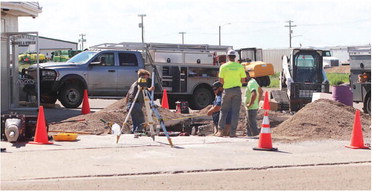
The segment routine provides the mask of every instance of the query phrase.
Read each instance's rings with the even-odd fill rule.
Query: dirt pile
[[[239,115],[238,123],[236,132],[237,136],[244,136],[246,133],[246,128],[248,120],[246,116],[246,109],[243,104],[242,104],[240,108]],[[270,124],[271,128],[273,128],[277,126],[292,116],[291,114],[277,111],[269,111],[270,120]],[[204,121],[200,123],[208,124],[211,126],[204,130],[207,136],[208,135],[213,135],[213,121],[209,120],[210,121]],[[262,124],[262,120],[264,115],[264,110],[259,110],[257,116],[257,124],[259,128]],[[198,112],[200,114],[206,114],[208,110],[213,106],[209,104],[209,106],[203,109]]]
[[[82,119],[86,121],[72,122],[49,125],[49,131],[74,132],[84,132],[88,134],[97,134],[95,135],[103,134],[107,134],[110,130],[105,128],[105,124],[101,120],[101,119],[107,122],[116,123],[120,125],[123,123],[127,114],[126,108],[126,104],[125,99],[121,99],[107,107],[97,112],[84,115],[77,116],[64,120],[66,121]],[[175,113],[163,108],[159,107],[158,110],[161,115],[165,121],[166,126],[169,127],[179,124],[186,120],[184,118],[189,115],[179,114]],[[132,122],[130,116],[128,122],[131,126]],[[155,120],[157,122],[156,117]]]
[[[350,140],[353,127],[355,112],[356,111],[353,107],[347,106],[341,103],[325,99],[320,99],[308,104],[294,115],[275,128],[274,128],[272,133],[274,139],[288,142],[295,141],[328,139],[343,140]],[[371,125],[370,116],[363,113],[361,113],[361,121],[364,138],[370,138],[371,132]]]

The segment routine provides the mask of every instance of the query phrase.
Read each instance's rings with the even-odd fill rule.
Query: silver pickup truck
[[[40,88],[41,102],[46,103],[55,103],[58,98],[65,108],[77,108],[82,102],[84,89],[89,89],[89,95],[100,96],[122,96],[124,97],[131,84],[137,79],[137,70],[145,67],[141,53],[133,51],[113,51],[105,50],[103,51],[85,51],[72,58],[65,63],[52,63],[40,64]],[[36,65],[31,65],[25,72],[28,77],[36,79]]]

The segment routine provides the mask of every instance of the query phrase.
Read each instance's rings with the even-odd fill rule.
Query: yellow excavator
[[[250,77],[254,78],[261,87],[265,87],[270,85],[270,80],[269,76],[274,74],[274,69],[273,64],[269,63],[263,62],[262,55],[262,49],[252,48],[244,48],[236,50],[238,52],[239,56],[239,61],[244,67],[246,72],[249,73]]]

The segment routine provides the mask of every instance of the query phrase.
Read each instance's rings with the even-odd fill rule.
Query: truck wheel
[[[364,103],[364,107],[363,105],[364,112],[369,114],[370,116],[371,114],[371,96],[368,96],[365,102]]]
[[[191,103],[192,108],[195,110],[199,110],[204,108],[211,104],[213,100],[213,96],[210,90],[206,88],[199,88],[195,90],[192,96]]]
[[[57,100],[57,97],[56,96],[42,95],[40,99],[41,104],[42,103],[51,104],[55,104]]]
[[[67,108],[75,108],[79,107],[82,102],[83,96],[83,90],[80,86],[72,84],[68,84],[63,87],[62,88],[59,94],[59,99],[63,106]]]

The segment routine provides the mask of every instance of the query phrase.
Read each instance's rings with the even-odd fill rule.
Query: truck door
[[[114,52],[103,52],[105,53],[98,54],[92,61],[89,65],[88,70],[88,85],[90,92],[91,95],[104,95],[106,96],[111,95],[115,95],[116,91],[117,75],[117,66],[115,66],[115,56]]]
[[[143,63],[142,58],[138,58],[137,55],[139,55],[134,53],[136,52],[119,52],[119,64],[118,69],[117,88],[118,94],[124,96],[127,92],[134,81],[135,82],[138,78],[138,77],[137,73],[139,69],[143,67]]]

